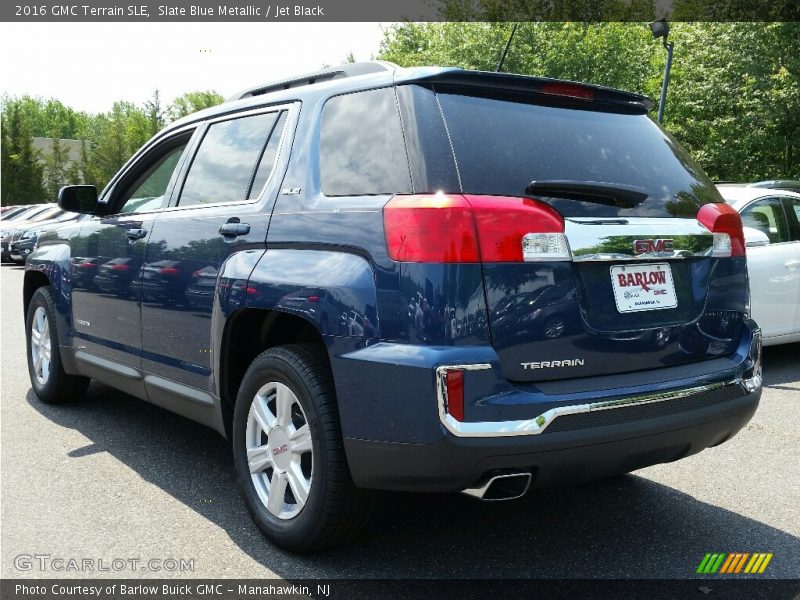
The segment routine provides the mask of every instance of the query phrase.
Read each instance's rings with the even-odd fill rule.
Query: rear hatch
[[[498,237],[497,247],[522,234],[524,260],[482,257],[491,338],[508,379],[525,382],[630,372],[703,360],[734,352],[739,339],[748,297],[743,241],[737,215],[726,208],[713,184],[676,141],[646,116],[649,104],[641,97],[602,88],[544,80],[537,91],[513,91],[450,85],[431,85],[442,112],[458,170],[462,195],[475,207],[478,236],[485,251],[480,206],[502,207],[497,213],[508,229],[507,241]],[[527,218],[522,210],[545,212],[554,208],[563,227],[563,236],[537,233],[536,218]]]

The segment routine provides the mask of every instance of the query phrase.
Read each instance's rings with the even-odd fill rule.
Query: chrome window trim
[[[460,422],[447,413],[447,395],[445,381],[447,370],[481,370],[493,368],[487,362],[469,365],[441,365],[436,368],[437,398],[440,421],[449,432],[458,437],[507,437],[537,435],[542,433],[558,418],[563,416],[635,406],[680,399],[697,394],[738,385],[747,394],[760,384],[760,375],[756,374],[759,380],[750,385],[742,378],[676,390],[671,390],[611,400],[575,405],[555,407],[535,417],[525,420],[478,422]]]
[[[256,205],[263,201],[265,192],[273,181],[278,166],[289,142],[290,127],[293,135],[299,116],[299,109],[292,110],[300,102],[292,102],[269,106],[263,106],[247,111],[231,113],[203,121],[204,129],[201,136],[193,150],[187,167],[176,187],[175,204],[164,208],[168,212],[172,212],[211,207],[236,207]],[[185,205],[181,206],[180,201],[184,185],[191,171],[191,167],[210,126],[221,122],[286,110],[287,114],[272,169],[264,185],[256,197],[240,200]],[[179,184],[181,190],[176,190]]]

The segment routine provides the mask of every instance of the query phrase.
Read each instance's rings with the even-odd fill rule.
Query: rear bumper
[[[474,486],[488,474],[505,470],[519,470],[531,472],[533,476],[532,488],[594,480],[660,463],[671,462],[725,442],[747,424],[757,408],[761,394],[761,388],[724,403],[677,414],[628,423],[532,436],[489,438],[458,438],[449,434],[436,444],[414,444],[384,443],[350,439],[345,441],[350,468],[357,486],[412,491],[451,492]]]
[[[492,407],[493,413],[513,416],[507,420],[455,420],[447,414],[441,375],[443,369],[466,366],[448,361],[431,369],[433,388],[428,401],[438,405],[436,413],[426,412],[418,417],[427,439],[422,443],[371,436],[348,436],[347,407],[341,405],[347,457],[355,484],[363,487],[417,491],[458,491],[477,485],[489,475],[507,470],[532,472],[534,487],[592,480],[682,458],[730,439],[752,418],[761,397],[760,358],[760,334],[752,323],[753,334],[742,339],[739,353],[722,361],[711,361],[689,368],[633,374],[628,378],[602,378],[567,381],[553,386],[496,393],[482,396],[473,404]],[[499,376],[491,366],[470,370],[465,384],[481,388],[481,380]],[[427,419],[435,415],[439,436],[429,436]],[[405,399],[394,397],[392,410],[400,410]],[[664,380],[664,375],[681,374],[673,380]],[[473,410],[472,415],[492,414]],[[503,405],[512,397],[513,405]]]

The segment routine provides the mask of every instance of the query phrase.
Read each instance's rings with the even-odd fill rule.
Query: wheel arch
[[[33,296],[37,289],[50,285],[50,280],[45,273],[37,270],[27,270],[24,275],[23,288],[23,313],[25,318],[27,318],[28,310]]]
[[[240,386],[246,370],[258,354],[272,347],[293,343],[312,344],[322,348],[330,366],[326,344],[316,325],[306,318],[280,310],[259,308],[242,308],[228,315],[219,348],[218,372],[219,376],[219,393],[224,430],[229,439],[231,437],[233,413]]]

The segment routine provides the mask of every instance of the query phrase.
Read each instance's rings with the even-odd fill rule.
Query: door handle
[[[145,229],[137,228],[133,228],[126,231],[126,236],[129,240],[134,241],[142,239],[147,235],[147,231]]]
[[[792,270],[797,269],[800,265],[800,260],[795,259],[791,259],[785,262],[785,264],[786,268]]]
[[[219,231],[220,234],[225,237],[236,237],[246,235],[250,232],[250,225],[245,223],[235,222],[229,222],[220,226]]]

